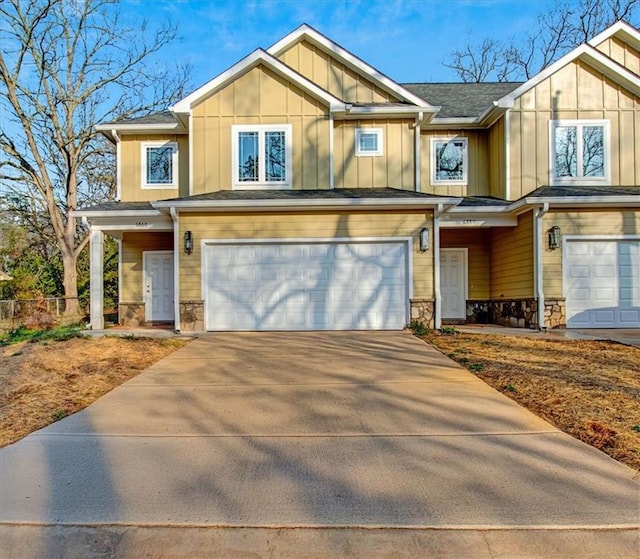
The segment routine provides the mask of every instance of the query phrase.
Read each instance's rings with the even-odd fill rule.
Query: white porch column
[[[93,330],[99,330],[104,328],[103,302],[103,284],[104,280],[103,265],[104,256],[103,255],[104,235],[101,230],[92,229],[90,233],[90,328]]]

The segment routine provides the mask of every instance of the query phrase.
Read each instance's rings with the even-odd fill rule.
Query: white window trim
[[[173,141],[146,141],[141,143],[141,189],[178,189],[178,179],[179,175],[178,170],[178,143]],[[147,183],[147,147],[172,147],[172,182],[164,184],[154,183]]]
[[[610,140],[610,121],[606,119],[598,119],[596,120],[590,119],[549,120],[549,177],[550,185],[609,185],[611,181],[610,173],[611,165]],[[602,126],[604,129],[603,139],[604,161],[604,177],[555,177],[555,128],[560,126],[565,127],[577,126],[578,128],[586,126]],[[582,134],[577,134],[578,142],[578,169],[582,172]]]
[[[231,132],[232,154],[232,189],[237,190],[247,190],[292,189],[292,124],[272,125],[255,125],[231,125]],[[259,164],[259,181],[240,181],[238,169],[239,158],[238,147],[238,134],[241,132],[259,132],[259,153],[263,155],[265,142],[264,138],[267,131],[285,132],[285,175],[286,181],[270,182],[266,181],[265,176],[264,157],[261,158],[262,164]]]
[[[355,128],[355,155],[358,157],[374,157],[383,155],[383,132],[382,128]],[[372,134],[376,135],[377,147],[376,151],[362,151],[360,148],[360,137],[364,134]]]
[[[468,138],[463,136],[452,136],[450,137],[432,137],[430,140],[430,151],[431,185],[468,185]],[[451,180],[437,179],[436,158],[436,142],[449,142],[454,140],[464,142],[463,163],[463,175],[462,179]]]

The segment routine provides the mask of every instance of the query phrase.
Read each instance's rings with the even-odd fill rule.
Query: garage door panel
[[[269,330],[400,329],[406,324],[408,293],[406,277],[407,262],[406,243],[396,242],[354,242],[310,243],[282,243],[210,245],[205,248],[205,292],[207,311],[207,329],[212,330]]]
[[[567,326],[578,328],[610,328],[619,327],[636,328],[640,326],[640,240],[615,240],[597,241],[567,240],[564,260],[565,280],[565,290],[567,309]]]

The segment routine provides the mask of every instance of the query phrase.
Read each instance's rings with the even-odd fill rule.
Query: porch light
[[[554,250],[559,248],[560,244],[560,239],[561,233],[560,226],[554,225],[548,232],[548,246],[550,250]]]
[[[420,250],[421,252],[425,252],[430,249],[429,248],[429,230],[426,228],[422,228],[420,232]]]
[[[190,230],[186,230],[184,234],[184,252],[188,255],[192,253],[193,249],[193,238],[192,233]]]

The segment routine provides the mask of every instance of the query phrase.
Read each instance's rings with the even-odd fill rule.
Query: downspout
[[[179,274],[180,237],[179,233],[179,217],[175,207],[170,207],[170,213],[173,223],[174,256],[173,260],[174,268],[174,328],[175,332],[180,332],[180,323]]]
[[[121,139],[115,129],[111,129],[111,133],[113,137],[116,141],[116,201],[121,201],[121,188],[122,183],[121,176],[122,178],[121,152]]]
[[[538,330],[545,330],[544,311],[545,300],[544,296],[543,273],[543,234],[542,219],[549,209],[549,204],[545,203],[535,210],[534,217],[534,289],[537,302]]]
[[[433,219],[433,244],[434,266],[434,315],[434,325],[435,329],[441,329],[441,304],[440,281],[440,237],[439,226],[440,216],[443,212],[444,207],[443,204],[438,204],[437,208],[434,212]]]
[[[424,117],[422,110],[418,114],[414,127],[414,149],[415,179],[415,192],[421,192],[421,128]]]

